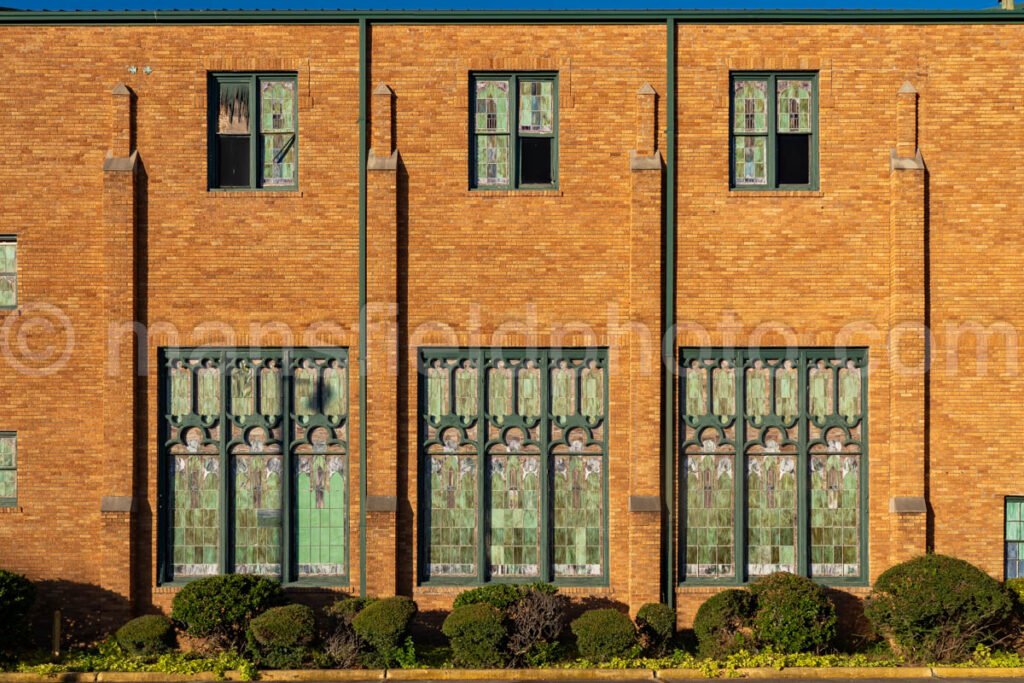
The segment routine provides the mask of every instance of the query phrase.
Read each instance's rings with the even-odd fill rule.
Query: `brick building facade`
[[[1011,181],[1020,163],[1024,13],[990,12],[678,13],[0,13],[9,96],[0,239],[0,513],[0,565],[41,581],[50,606],[99,605],[111,619],[167,606],[188,576],[234,570],[281,575],[295,591],[412,595],[423,607],[446,607],[463,587],[493,580],[554,580],[574,595],[604,598],[635,610],[646,601],[673,601],[685,624],[708,593],[773,570],[789,568],[861,596],[887,566],[929,550],[967,558],[998,578],[1015,574],[1022,473],[1011,442],[1024,389],[1017,356],[1024,274],[1018,231],[1024,200]]]

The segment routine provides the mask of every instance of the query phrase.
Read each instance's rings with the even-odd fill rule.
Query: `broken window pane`
[[[217,132],[221,134],[246,134],[250,132],[250,100],[249,85],[245,83],[234,83],[228,82],[219,84],[218,126]]]
[[[263,184],[267,186],[294,184],[296,167],[295,160],[295,135],[272,134],[274,135],[264,135]]]

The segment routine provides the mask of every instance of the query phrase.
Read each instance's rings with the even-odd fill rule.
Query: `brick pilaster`
[[[636,149],[630,153],[631,186],[629,240],[629,328],[627,337],[629,384],[629,448],[631,453],[629,515],[629,605],[633,615],[645,603],[659,601],[662,514],[660,477],[661,389],[660,340],[661,318],[660,296],[652,295],[661,281],[660,260],[653,256],[659,253],[661,246],[663,164],[660,153],[656,149],[656,125],[657,93],[648,83],[637,92],[636,109]]]
[[[910,83],[905,83],[897,95],[897,140],[891,156],[890,199],[890,336],[889,343],[890,387],[890,506],[892,533],[891,562],[896,563],[926,552],[927,538],[927,511],[925,471],[927,406],[925,399],[927,336],[925,261],[926,217],[926,170],[917,142],[917,92]]]

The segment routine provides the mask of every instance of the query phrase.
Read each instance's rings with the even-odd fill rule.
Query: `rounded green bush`
[[[457,595],[452,608],[457,608],[473,604],[488,604],[502,611],[509,609],[523,597],[525,591],[523,586],[508,584],[491,584],[464,591]]]
[[[324,609],[324,613],[335,625],[346,624],[350,624],[357,614],[368,605],[376,599],[373,598],[346,597],[336,601]]]
[[[248,575],[225,575],[202,578],[189,583],[173,598],[171,618],[182,624],[185,632],[194,637],[213,639],[218,645],[239,648],[243,645],[250,620],[268,609],[284,602],[284,595],[280,584],[267,578]]]
[[[36,590],[34,584],[22,575],[0,569],[0,650],[14,645],[23,638],[27,630],[27,616],[36,598]]]
[[[397,596],[374,601],[358,612],[352,621],[352,626],[356,633],[371,650],[367,655],[368,662],[371,666],[382,667],[390,667],[396,664],[410,623],[417,611],[416,603],[404,596]]]
[[[675,634],[676,620],[675,610],[661,603],[649,603],[642,606],[637,614],[636,623],[639,632],[648,650],[652,655],[661,656],[667,649]]]
[[[758,643],[780,653],[821,653],[830,647],[836,635],[837,616],[835,607],[823,588],[811,579],[784,572],[777,572],[756,581],[750,586],[756,605],[753,623],[754,636]]]
[[[144,615],[129,621],[116,631],[115,640],[123,649],[133,655],[148,656],[159,654],[174,648],[175,642],[173,626],[167,618],[161,615]]]
[[[497,668],[503,666],[506,658],[504,644],[508,634],[504,622],[504,617],[501,611],[489,604],[483,602],[456,607],[446,618],[442,626],[442,631],[449,639],[452,650],[454,663],[458,666],[470,668]]]
[[[586,612],[571,623],[571,630],[576,638],[577,649],[582,657],[593,662],[604,662],[616,657],[627,657],[635,652],[637,644],[637,634],[633,623],[629,616],[614,609],[594,609]]]
[[[1009,592],[994,579],[980,569],[965,561],[943,555],[925,555],[897,565],[882,573],[865,603],[865,614],[877,632],[886,637],[906,660],[916,663],[954,662],[967,659],[979,644],[994,644],[1004,633],[1014,610],[1014,601]]]
[[[701,604],[694,618],[693,629],[698,642],[698,653],[704,658],[723,658],[744,649],[751,649],[753,645],[751,623],[754,612],[754,597],[749,591],[740,589],[727,589],[712,596]]]
[[[316,636],[316,625],[313,610],[305,605],[293,604],[271,608],[251,621],[248,633],[250,650],[259,664],[273,668],[299,668],[309,656],[309,648]]]

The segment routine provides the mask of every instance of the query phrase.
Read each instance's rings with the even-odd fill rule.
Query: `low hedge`
[[[505,641],[508,636],[503,613],[488,603],[476,603],[457,607],[446,618],[442,626],[442,631],[449,639],[451,645],[454,665],[470,668],[495,668],[503,666],[506,660]]]
[[[582,657],[593,662],[605,662],[614,658],[626,657],[635,654],[637,649],[637,635],[635,627],[629,616],[614,609],[607,608],[587,611],[571,623],[571,629],[576,638],[577,649]]]
[[[698,642],[698,652],[702,657],[713,659],[726,657],[741,651],[754,649],[751,624],[754,613],[754,597],[749,591],[741,589],[728,589],[711,596],[698,609],[693,622],[693,630]]]
[[[811,579],[785,572],[778,572],[757,580],[749,587],[757,605],[752,622],[754,635],[758,643],[780,653],[809,653],[820,654],[830,648],[836,636],[837,615],[835,607],[823,588]]]
[[[668,649],[675,635],[676,619],[675,610],[661,603],[649,603],[642,606],[637,613],[636,624],[646,650],[651,656],[663,656]]]
[[[397,596],[373,601],[362,609],[352,620],[352,626],[358,636],[367,645],[366,662],[370,667],[391,667],[397,664],[402,653],[402,646],[407,635],[409,625],[417,610],[415,602],[405,596]]]
[[[237,574],[206,577],[186,584],[173,598],[171,618],[180,623],[189,636],[213,639],[216,644],[237,649],[244,646],[250,621],[268,609],[284,603],[284,594],[279,582],[264,577]]]
[[[115,641],[128,653],[141,656],[150,656],[167,652],[175,647],[175,634],[171,622],[165,617],[161,615],[144,615],[131,620],[125,624],[115,632]]]
[[[313,610],[304,605],[292,604],[272,608],[252,620],[248,631],[249,649],[257,663],[271,668],[284,669],[300,667],[310,656],[309,646],[313,643],[316,635],[316,623]]]

